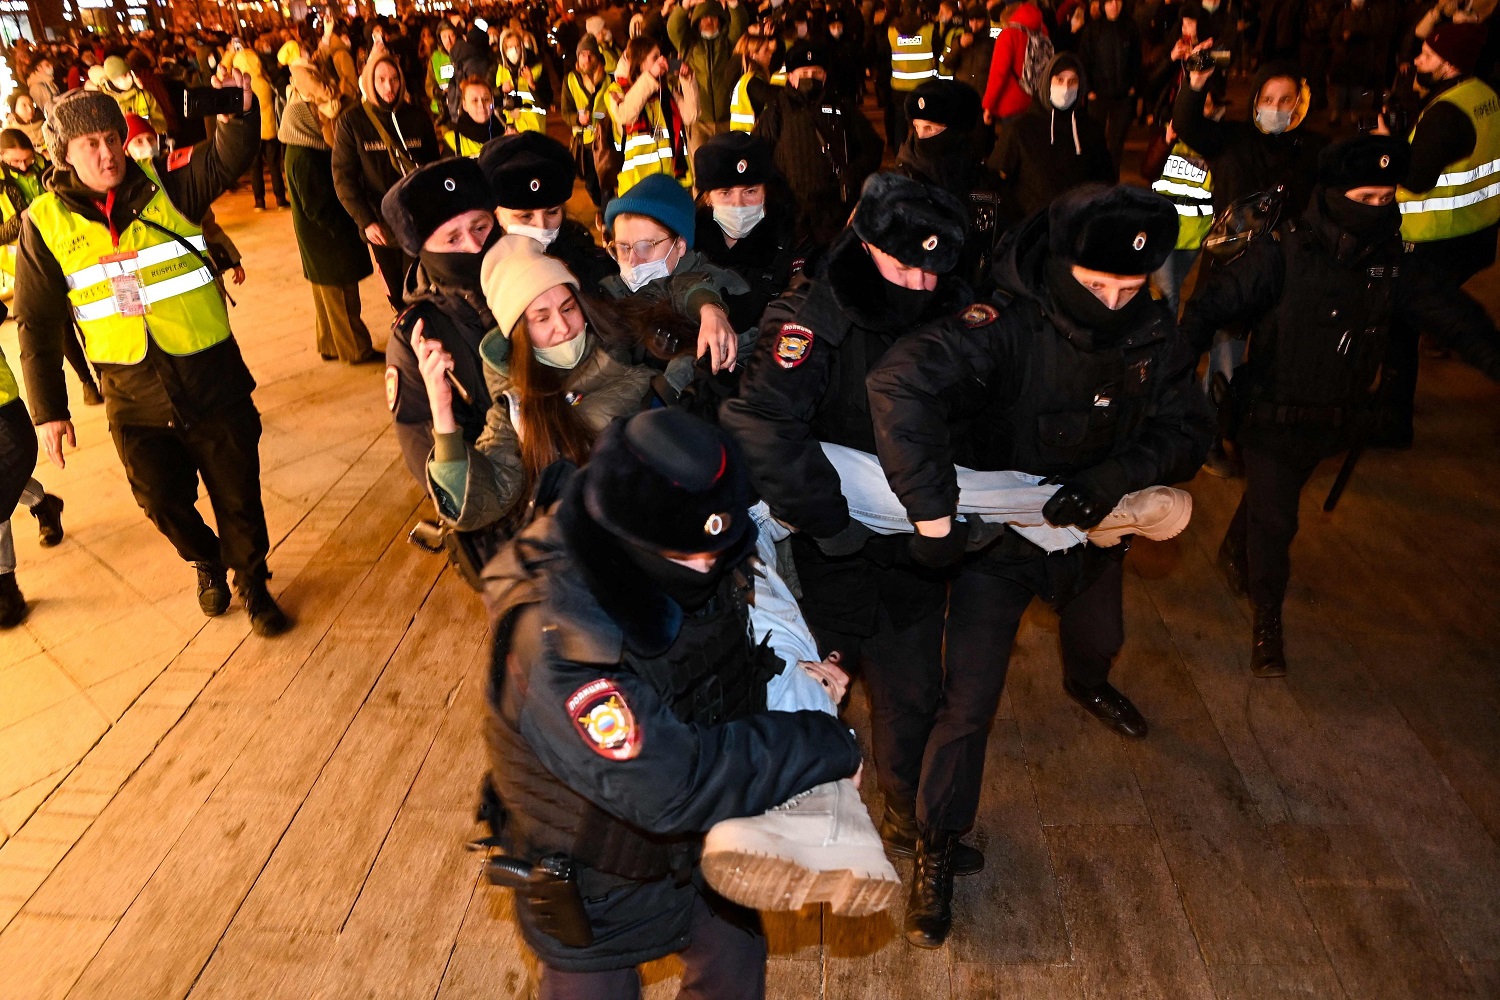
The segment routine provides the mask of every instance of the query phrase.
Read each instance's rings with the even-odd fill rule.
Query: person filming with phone
[[[54,99],[47,110],[47,143],[55,166],[50,190],[32,202],[20,235],[15,297],[27,395],[46,455],[60,468],[65,467],[64,442],[76,448],[62,366],[62,344],[77,322],[88,358],[97,370],[109,427],[136,501],[184,560],[196,565],[199,608],[210,618],[224,613],[230,601],[226,569],[235,570],[234,581],[256,634],[277,635],[292,626],[267,589],[269,541],[261,495],[259,448],[261,420],[250,393],[256,386],[234,336],[200,224],[213,201],[246,170],[260,145],[260,117],[248,78],[236,69],[214,85],[241,94],[233,114],[220,114],[213,139],[176,154],[170,171],[164,158],[132,160],[126,152],[127,124],[117,102],[107,94],[74,89]],[[210,529],[195,507],[200,475],[213,507],[219,534]]]

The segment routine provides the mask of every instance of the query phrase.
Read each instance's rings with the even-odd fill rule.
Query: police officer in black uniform
[[[439,341],[454,360],[452,375],[459,388],[454,395],[454,418],[468,443],[477,440],[491,402],[478,349],[479,342],[495,324],[479,283],[484,252],[502,235],[492,214],[495,200],[477,163],[471,158],[448,158],[420,168],[398,181],[382,199],[381,210],[403,251],[418,262],[407,273],[404,295],[408,307],[396,318],[386,349],[385,395],[408,470],[426,488],[426,466],[433,444],[428,397],[412,342],[414,335]],[[442,230],[432,249],[426,244]]]
[[[490,722],[491,782],[504,808],[502,865],[517,877],[517,916],[524,938],[542,962],[541,998],[638,998],[637,965],[679,951],[686,967],[680,997],[729,1000],[764,996],[766,946],[755,913],[731,905],[705,887],[697,863],[703,833],[722,819],[758,815],[806,790],[856,773],[861,754],[851,733],[826,712],[766,712],[766,680],[784,668],[778,657],[750,638],[747,604],[756,531],[748,512],[749,479],[743,455],[727,434],[675,408],[652,410],[612,424],[601,436],[586,468],[571,479],[554,507],[521,533],[487,568],[487,599],[495,620]]]
[[[725,296],[731,326],[739,332],[756,327],[767,304],[787,288],[794,274],[803,268],[813,247],[796,235],[796,203],[771,165],[771,151],[765,142],[745,132],[729,132],[706,140],[694,154],[694,179],[699,192],[693,247],[713,264],[739,274],[751,288],[747,294]]]
[[[1463,357],[1493,379],[1500,379],[1500,354],[1493,323],[1481,306],[1416,254],[1404,252],[1395,190],[1410,166],[1407,142],[1390,136],[1366,135],[1327,148],[1319,158],[1318,183],[1301,217],[1284,221],[1269,240],[1258,240],[1197,290],[1183,312],[1182,329],[1201,353],[1215,330],[1232,318],[1246,317],[1253,329],[1249,359],[1235,374],[1231,391],[1238,418],[1238,442],[1246,467],[1246,490],[1219,551],[1219,561],[1234,594],[1249,595],[1253,608],[1251,671],[1259,678],[1286,674],[1281,610],[1290,573],[1289,548],[1298,528],[1299,493],[1321,460],[1360,443],[1379,415],[1381,373],[1400,354],[1391,337],[1392,323],[1406,323],[1449,340]]]
[[[1014,470],[1052,478],[1062,485],[1043,510],[1050,524],[1088,529],[1098,524],[1127,493],[1192,477],[1208,446],[1213,424],[1191,379],[1194,359],[1167,309],[1144,291],[1146,280],[1176,244],[1176,211],[1164,198],[1137,188],[1090,185],[1071,190],[1022,226],[995,267],[997,294],[896,343],[868,376],[869,403],[883,468],[919,533],[911,537],[911,556],[932,567],[956,567],[947,596],[947,614],[930,617],[925,642],[943,653],[876,660],[866,675],[872,697],[876,755],[882,786],[911,789],[921,836],[906,920],[907,940],[924,947],[940,946],[950,929],[955,839],[975,820],[989,726],[1002,692],[1010,651],[1021,617],[1036,595],[1059,612],[1065,691],[1086,710],[1122,736],[1145,737],[1148,725],[1130,701],[1107,682],[1112,662],[1123,642],[1122,561],[1127,544],[1105,549],[1086,543],[1051,555],[1012,531],[973,555],[970,523],[953,519],[958,498],[954,463],[978,470]]]
[[[739,439],[749,455],[756,488],[775,516],[796,530],[790,543],[803,590],[802,609],[824,653],[841,650],[846,664],[863,662],[868,672],[938,669],[946,582],[910,558],[904,536],[877,536],[852,516],[837,473],[819,445],[823,441],[875,454],[876,438],[865,388],[866,374],[892,349],[928,320],[959,314],[973,299],[967,284],[948,274],[959,259],[965,234],[966,208],[944,191],[895,174],[881,172],[867,182],[850,227],[839,236],[810,280],[801,281],[766,309],[755,354],[741,382],[740,396],[720,407],[719,421]],[[916,780],[903,781],[884,764],[896,753],[883,745],[878,703],[875,750],[886,807],[880,833],[893,854],[910,857],[916,847]],[[967,845],[957,845],[957,874],[972,874],[983,866],[982,854]]]

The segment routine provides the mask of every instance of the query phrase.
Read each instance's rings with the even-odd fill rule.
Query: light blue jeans
[[[1047,551],[1060,551],[1088,541],[1086,533],[1075,527],[1055,527],[1046,521],[1041,511],[1059,487],[1055,485],[1041,485],[1042,477],[1011,471],[977,471],[956,466],[960,494],[956,512],[1011,525],[1016,532]],[[842,490],[853,517],[880,534],[908,533],[914,530],[902,504],[890,488],[877,456],[823,441],[822,448],[840,476]]]

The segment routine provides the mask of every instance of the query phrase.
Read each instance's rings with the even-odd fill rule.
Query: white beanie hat
[[[545,254],[539,242],[527,236],[506,235],[486,252],[481,267],[481,287],[501,334],[509,339],[515,325],[535,298],[552,288],[565,283],[577,291],[579,286],[578,280],[562,262]]]

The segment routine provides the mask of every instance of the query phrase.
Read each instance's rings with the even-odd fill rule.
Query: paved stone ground
[[[288,214],[250,215],[247,195],[224,198],[221,215],[251,271],[232,318],[259,387],[274,584],[299,627],[276,641],[254,639],[239,609],[208,623],[196,611],[190,575],[133,504],[98,410],[79,410],[80,450],[42,479],[67,500],[67,542],[39,551],[28,516],[17,519],[21,584],[37,606],[25,627],[0,634],[0,998],[525,998],[535,988],[502,894],[481,880],[479,856],[463,850],[484,755],[481,726],[484,626],[478,602],[449,571],[402,541],[423,502],[400,462],[382,403],[380,367],[350,368],[317,360]],[[976,842],[987,851],[986,871],[959,884],[959,927],[941,952],[908,948],[887,916],[852,922],[811,910],[770,920],[772,997],[1429,998],[1500,996],[1500,588],[1500,391],[1453,361],[1425,361],[1416,452],[1369,454],[1333,516],[1319,509],[1335,469],[1325,465],[1306,493],[1288,610],[1291,677],[1257,682],[1248,675],[1248,614],[1213,571],[1212,558],[1240,485],[1199,476],[1194,525],[1173,543],[1138,545],[1128,564],[1127,643],[1115,676],[1153,722],[1150,740],[1126,744],[1087,719],[1060,693],[1054,616],[1037,611],[1025,621],[994,733]],[[673,996],[677,968],[669,959],[648,969],[648,997]],[[382,296],[367,284],[366,313],[380,338],[390,315]],[[1500,284],[1490,272],[1473,286],[1500,313]],[[849,718],[864,727],[863,694],[856,688]],[[16,358],[13,324],[0,342]]]

